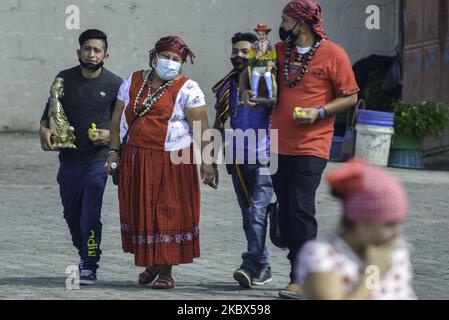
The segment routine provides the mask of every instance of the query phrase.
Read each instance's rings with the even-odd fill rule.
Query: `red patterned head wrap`
[[[402,186],[391,174],[360,159],[355,159],[334,170],[326,177],[332,189],[334,194],[343,200],[344,216],[348,221],[355,222],[359,221],[366,222],[395,223],[403,221],[408,216],[408,202],[406,193]]]
[[[311,25],[314,32],[322,39],[327,38],[326,34],[323,27],[322,12],[321,6],[313,0],[294,0],[287,4],[283,11],[284,14],[296,20],[302,20]]]
[[[181,57],[183,62],[186,62],[188,56],[192,64],[195,57],[195,55],[181,38],[176,36],[166,36],[157,41],[154,48],[150,52],[150,61],[153,61],[156,55],[164,51],[168,51],[177,54]]]

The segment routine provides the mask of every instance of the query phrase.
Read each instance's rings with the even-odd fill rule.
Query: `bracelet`
[[[108,151],[109,154],[116,153],[117,153],[118,155],[119,151],[118,149],[109,149],[109,153]]]
[[[317,110],[319,114],[319,119],[322,120],[326,118],[326,112],[323,106],[319,106],[318,108],[317,106]]]

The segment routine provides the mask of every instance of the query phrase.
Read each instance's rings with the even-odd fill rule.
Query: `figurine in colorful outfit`
[[[264,98],[269,100],[269,102],[273,103],[276,96],[277,87],[276,82],[275,73],[277,56],[276,51],[267,37],[268,33],[272,30],[265,24],[258,24],[255,30],[258,36],[258,41],[253,44],[250,54],[250,70],[251,88],[255,93],[255,99],[260,98]],[[267,97],[263,97],[259,96],[259,86],[261,78],[264,78],[267,91]],[[258,101],[263,103],[263,100]]]

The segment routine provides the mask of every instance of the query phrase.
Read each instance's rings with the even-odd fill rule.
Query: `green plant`
[[[440,136],[449,125],[449,105],[441,102],[432,102],[410,103],[403,101],[398,101],[393,104],[395,115],[395,130],[397,133],[401,133],[419,137],[431,136],[436,137]]]

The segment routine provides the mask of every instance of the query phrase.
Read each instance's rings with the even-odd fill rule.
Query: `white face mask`
[[[158,76],[163,80],[167,81],[171,80],[175,78],[179,75],[182,63],[171,60],[161,58],[157,58],[156,68],[155,69]]]

